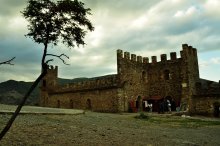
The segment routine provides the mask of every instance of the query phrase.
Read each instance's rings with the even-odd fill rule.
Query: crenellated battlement
[[[196,48],[191,47],[193,46],[188,46],[188,44],[183,44],[182,47],[183,50],[181,52],[181,58],[183,58],[187,56],[192,56],[197,57],[197,52]]]
[[[124,58],[130,60],[130,53],[128,52],[124,52]]]
[[[143,63],[145,64],[149,63],[149,58],[147,57],[143,57]]]
[[[119,49],[118,51],[117,49],[117,58],[119,59],[123,59],[134,62],[146,64],[150,63],[154,64],[159,62],[174,61],[175,61],[179,58],[177,58],[177,53],[175,52],[170,52],[170,58],[168,61],[167,57],[167,54],[161,54],[160,56],[160,60],[162,61],[158,61],[157,58],[157,56],[151,56],[151,62],[149,62],[149,58],[147,57],[137,56],[136,54],[132,54],[129,52],[124,52],[123,54],[123,51]],[[197,57],[197,52],[196,48],[191,47],[193,46],[188,46],[187,44],[183,44],[182,46],[182,50],[180,52],[180,56],[181,56],[180,58],[186,59],[186,57],[188,57],[192,56]]]
[[[157,60],[157,56],[151,56],[151,62],[149,62],[149,57],[147,57],[137,56],[136,54],[132,54],[129,52],[124,52],[124,54],[122,50],[117,50],[117,55],[118,59],[124,59],[134,62],[146,64],[149,63],[155,63],[159,62]],[[177,58],[176,52],[172,52],[170,53],[170,57],[171,59],[169,60],[174,60],[178,59]],[[167,55],[165,54],[161,54],[161,62],[169,61],[167,59]]]
[[[58,70],[58,66],[48,65],[47,64],[47,69],[50,70]]]
[[[135,54],[131,54],[131,60],[135,62],[136,60],[136,55]]]
[[[167,61],[167,55],[165,54],[161,54],[161,62],[163,62]]]
[[[171,60],[176,60],[177,59],[177,55],[176,52],[171,52],[170,55]]]
[[[108,88],[117,87],[118,85],[118,79],[117,75],[108,75],[106,76],[98,77],[89,79],[89,80],[84,81],[80,82],[66,84],[58,87],[55,92],[71,92],[78,91],[89,90],[100,89],[104,89]]]
[[[139,63],[143,63],[143,61],[142,56],[137,56],[137,62]]]
[[[42,80],[41,93],[41,105],[60,108],[83,109],[95,111],[115,112],[130,111],[137,111],[141,108],[142,101],[153,101],[153,112],[160,112],[161,108],[157,106],[161,104],[159,100],[164,99],[170,99],[171,103],[177,106],[184,105],[189,112],[195,110],[198,106],[193,107],[194,101],[194,95],[198,94],[211,93],[220,95],[220,86],[219,84],[208,82],[207,90],[204,90],[204,81],[199,79],[199,70],[198,65],[197,50],[191,46],[183,44],[179,55],[175,52],[171,52],[168,54],[156,54],[151,56],[145,57],[120,50],[117,50],[117,74],[103,76],[92,78],[86,78],[85,80],[78,82],[80,80],[74,80],[70,83],[64,85],[58,84],[58,78],[57,76],[58,66],[47,66],[47,73]],[[176,111],[176,108],[170,109]],[[198,103],[201,103],[200,98]],[[147,109],[142,109],[146,111]],[[208,107],[210,107],[211,103]]]
[[[153,64],[156,63],[157,63],[157,56],[151,56],[151,59]]]
[[[47,68],[47,72],[49,75],[49,76],[53,74],[53,75],[57,77],[58,75],[58,66],[56,66],[48,65]]]

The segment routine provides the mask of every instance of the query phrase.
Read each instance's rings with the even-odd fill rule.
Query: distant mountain
[[[0,103],[5,104],[19,104],[23,96],[24,96],[31,86],[33,82],[27,82],[21,81],[10,80],[0,83]],[[37,87],[30,96],[27,100],[26,103],[28,105],[37,105],[39,101],[39,87]]]
[[[15,105],[19,104],[21,100],[29,89],[33,83],[34,82],[27,82],[21,81],[10,80],[0,83],[0,103],[5,104],[11,104]],[[39,99],[40,95],[39,84],[38,86],[33,92],[27,100],[26,103],[28,105],[38,105],[39,103]],[[59,85],[63,85],[69,83],[81,82],[83,81],[94,80],[98,78],[99,77],[91,78],[86,78],[85,77],[81,78],[69,79],[58,78],[58,83]],[[218,86],[220,85],[216,82],[211,81],[203,79],[200,79],[200,81],[203,87],[206,88],[209,86],[214,87]]]
[[[61,85],[67,84],[70,83],[80,82],[92,79],[90,78],[82,77],[80,78],[68,79],[58,78],[58,84]]]
[[[0,103],[5,104],[10,104],[17,105],[19,104],[21,100],[29,89],[33,83],[34,82],[27,82],[21,81],[10,80],[0,83]],[[27,100],[26,103],[28,105],[38,105],[39,103],[39,99],[40,95],[39,84],[38,86],[33,92]],[[89,80],[89,78],[84,78],[66,79],[58,78],[58,84],[63,85],[69,83],[79,82],[87,80]]]

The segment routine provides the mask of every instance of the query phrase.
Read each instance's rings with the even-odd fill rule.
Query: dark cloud
[[[16,15],[20,15],[19,12],[22,11],[26,3],[26,0],[1,0],[0,3],[1,3],[0,8],[0,13],[1,11],[0,15],[2,18],[2,16],[6,17]]]
[[[178,55],[181,48],[181,44],[187,43],[197,48],[199,53],[211,52],[219,49],[220,43],[219,28],[220,23],[219,8],[220,4],[218,1],[214,6],[210,1],[198,2],[199,1],[157,0],[152,1],[140,0],[136,1],[132,0],[113,0],[109,1],[99,0],[83,0],[86,6],[90,8],[93,15],[89,16],[95,27],[95,31],[87,35],[85,39],[87,45],[83,46],[85,47],[69,49],[62,45],[55,47],[49,46],[49,53],[59,54],[64,53],[70,56],[70,60],[65,60],[72,65],[68,66],[63,65],[62,61],[56,58],[51,64],[59,66],[59,76],[64,78],[85,77],[90,77],[99,76],[111,73],[116,73],[116,49],[122,49],[138,55],[149,57],[153,55],[159,56],[161,53],[177,52]],[[16,55],[15,66],[1,66],[1,73],[0,82],[12,78],[19,80],[34,80],[37,75],[40,71],[40,63],[42,52],[42,46],[33,42],[29,39],[24,37],[27,32],[26,23],[22,17],[20,12],[24,9],[27,0],[1,0],[0,11],[0,59],[3,60],[12,57]]]
[[[86,6],[90,7],[94,12],[106,11],[106,10],[111,14],[118,16],[126,14],[130,15],[131,14],[138,14],[141,12],[146,11],[152,6],[159,2],[161,0],[147,1],[146,3],[146,0],[140,0],[136,1],[130,0],[113,0],[109,1],[95,0],[83,0]],[[96,14],[94,13],[93,13],[94,15]]]

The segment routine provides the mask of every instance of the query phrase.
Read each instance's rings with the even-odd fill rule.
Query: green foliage
[[[76,43],[77,46],[85,44],[84,39],[86,32],[84,29],[86,29],[90,31],[95,30],[91,23],[86,16],[91,14],[89,9],[84,8],[84,3],[80,2],[77,0],[61,0],[57,1],[49,0],[29,0],[26,8],[22,13],[24,17],[28,20],[30,24],[28,26],[29,32],[26,36],[32,38],[35,42],[44,44],[45,46],[50,43],[56,45],[60,40],[69,47],[74,47]]]

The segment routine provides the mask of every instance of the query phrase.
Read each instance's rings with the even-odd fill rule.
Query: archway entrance
[[[148,104],[152,104],[152,111],[155,112],[159,112],[160,110],[160,104],[163,100],[163,98],[162,97],[158,95],[159,96],[153,96],[149,97],[146,99],[148,103]]]
[[[91,110],[92,108],[91,100],[89,99],[87,99],[86,104],[86,109]]]
[[[220,115],[220,103],[214,103],[213,108],[214,106],[214,117],[219,117]]]

